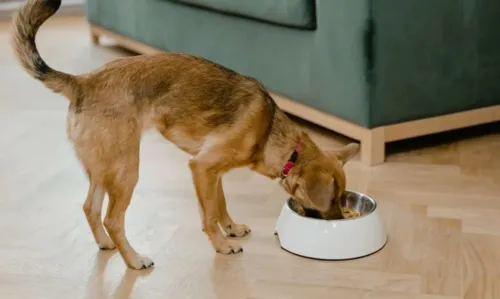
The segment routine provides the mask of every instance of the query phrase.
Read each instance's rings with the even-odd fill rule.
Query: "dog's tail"
[[[45,61],[41,58],[35,43],[35,37],[39,29],[44,22],[57,12],[61,4],[61,0],[28,0],[17,12],[13,18],[12,29],[12,44],[15,54],[19,60],[22,67],[33,77],[41,81],[46,86],[53,91],[64,95],[70,99],[77,84],[75,76],[57,71],[48,66]]]

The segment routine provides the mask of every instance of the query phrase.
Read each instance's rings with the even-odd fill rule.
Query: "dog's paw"
[[[221,254],[228,255],[235,254],[243,252],[243,249],[240,245],[236,244],[231,244],[228,242],[226,242],[222,244],[216,249],[217,252]]]
[[[239,237],[243,237],[247,235],[251,232],[251,230],[247,225],[241,224],[233,224],[231,225],[227,225],[225,229],[226,232],[228,236],[234,238]]]
[[[116,246],[109,237],[108,239],[98,243],[98,247],[102,250],[113,250],[117,247]]]
[[[147,257],[142,256],[138,256],[131,262],[130,267],[131,268],[137,270],[147,269],[153,266],[154,266],[154,264],[153,260]]]

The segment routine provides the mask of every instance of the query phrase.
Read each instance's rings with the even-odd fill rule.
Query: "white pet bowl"
[[[323,260],[343,260],[364,257],[373,254],[384,247],[388,239],[386,231],[380,218],[376,202],[371,198],[363,194],[347,190],[342,197],[342,204],[352,210],[360,212],[361,216],[357,218],[336,220],[325,220],[302,216],[291,209],[290,198],[283,207],[276,226],[276,231],[281,247],[285,250],[300,256]]]

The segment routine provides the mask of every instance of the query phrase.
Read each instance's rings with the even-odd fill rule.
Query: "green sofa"
[[[119,40],[125,39],[124,45],[142,52],[147,49],[190,53],[201,56],[258,79],[271,91],[286,111],[358,140],[362,143],[362,160],[373,166],[384,161],[384,143],[392,141],[500,120],[500,34],[500,1],[494,0],[296,0],[87,0],[87,16],[95,36],[111,32]]]

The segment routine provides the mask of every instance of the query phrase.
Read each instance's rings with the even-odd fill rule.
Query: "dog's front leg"
[[[201,210],[204,231],[207,235],[216,251],[223,254],[233,254],[243,251],[240,245],[232,244],[224,237],[218,224],[220,220],[220,216],[218,204],[217,191],[220,174],[215,170],[215,166],[196,159],[190,161],[189,165],[192,172],[193,180],[198,200]]]
[[[226,201],[223,189],[222,178],[219,178],[217,185],[217,194],[218,204],[220,219],[220,224],[223,228],[229,237],[243,237],[251,232],[250,228],[244,224],[239,224],[235,223],[228,213],[227,208]]]

